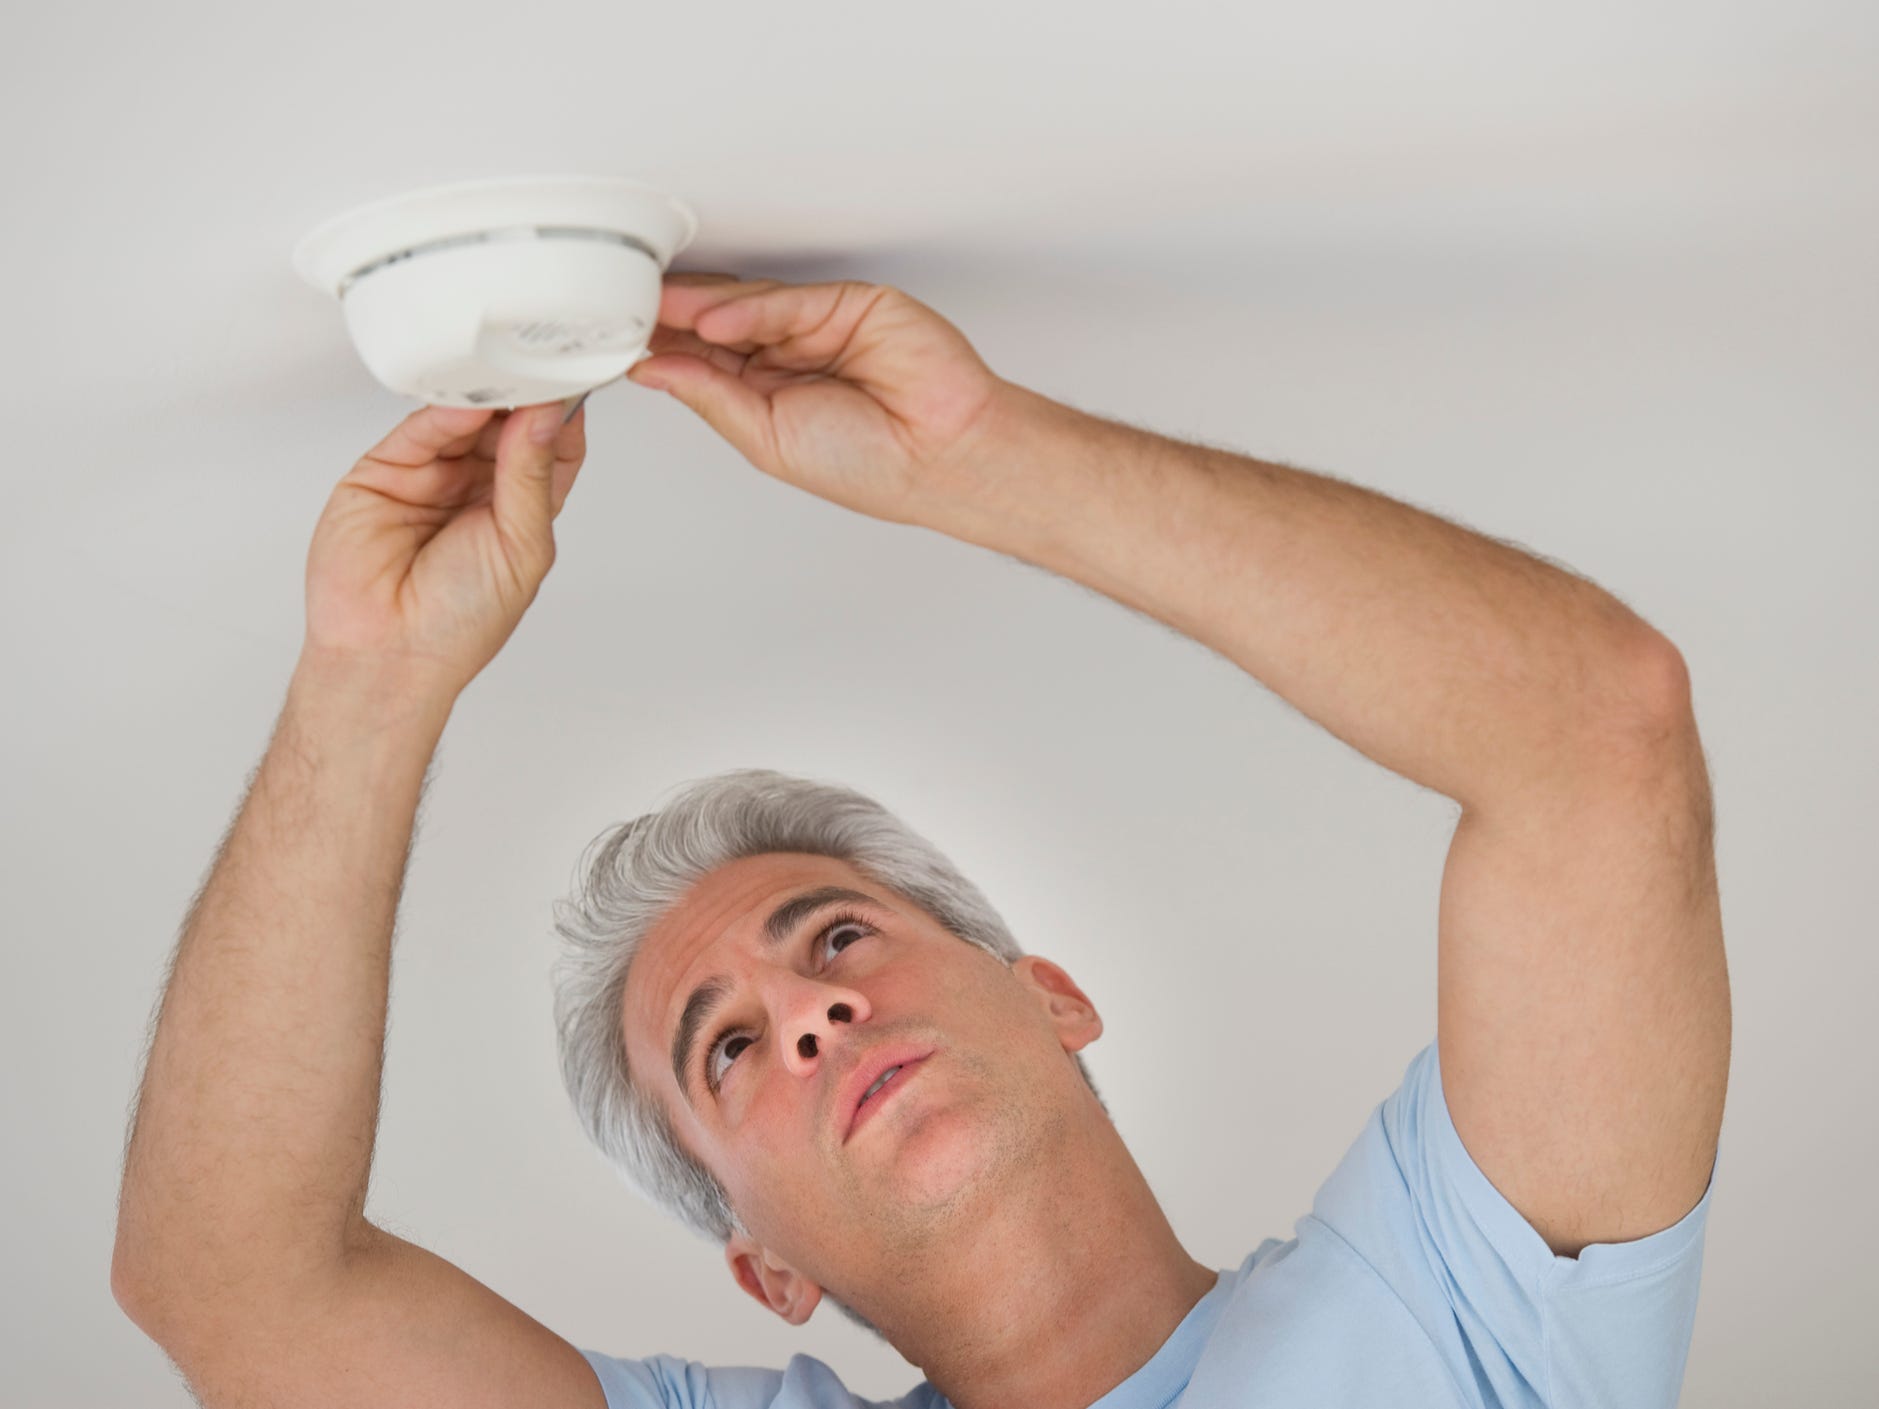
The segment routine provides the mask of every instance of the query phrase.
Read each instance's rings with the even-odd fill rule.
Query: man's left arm
[[[1373,760],[1462,804],[1440,892],[1438,1042],[1447,1106],[1470,1157],[1557,1254],[1575,1256],[1587,1243],[1629,1241],[1670,1226],[1702,1198],[1717,1149],[1729,1063],[1731,1011],[1713,855],[1711,794],[1681,656],[1667,640],[1605,590],[1548,562],[1357,485],[1108,422],[1008,383],[962,492],[919,522],[1079,581],[1221,652],[1306,715]]]

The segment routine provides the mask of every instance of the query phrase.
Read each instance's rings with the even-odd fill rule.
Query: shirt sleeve
[[[792,1355],[784,1368],[709,1365],[664,1353],[638,1359],[617,1357],[586,1349],[581,1350],[603,1387],[608,1409],[914,1409],[948,1409],[943,1398],[924,1379],[898,1399],[886,1403],[855,1396],[826,1362],[806,1354]]]
[[[601,1382],[609,1409],[759,1409],[776,1401],[784,1372],[758,1367],[711,1366],[662,1353],[643,1358],[615,1357],[591,1350],[580,1349]]]
[[[1454,1128],[1441,1082],[1438,1047],[1432,1042],[1412,1059],[1401,1086],[1380,1105],[1351,1155],[1321,1192],[1315,1213],[1335,1228],[1342,1222],[1375,1240],[1393,1223],[1420,1246],[1420,1255],[1396,1264],[1397,1275],[1434,1277],[1466,1349],[1467,1365],[1488,1403],[1542,1405],[1550,1409],[1675,1409],[1696,1314],[1705,1232],[1716,1167],[1700,1201],[1672,1226],[1629,1242],[1590,1244],[1575,1259],[1557,1255],[1477,1167]],[[1354,1206],[1365,1199],[1373,1205],[1406,1204],[1397,1216]],[[1367,1139],[1370,1158],[1357,1158]]]

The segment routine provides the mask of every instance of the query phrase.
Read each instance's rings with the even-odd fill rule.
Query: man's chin
[[[901,1113],[884,1111],[877,1128],[866,1130],[849,1147],[864,1184],[884,1185],[883,1194],[898,1209],[937,1211],[962,1208],[995,1191],[1003,1179],[997,1131],[972,1113],[952,1106],[909,1113],[905,1123],[890,1118]]]

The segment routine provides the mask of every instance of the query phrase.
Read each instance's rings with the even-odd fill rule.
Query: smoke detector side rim
[[[628,178],[562,175],[474,180],[429,187],[360,205],[326,221],[304,236],[292,252],[295,270],[310,284],[333,297],[341,297],[354,274],[394,256],[461,237],[526,228],[584,229],[623,236],[652,255],[663,272],[696,235],[699,220],[687,204],[650,184]]]

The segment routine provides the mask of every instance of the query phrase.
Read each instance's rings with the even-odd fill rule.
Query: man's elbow
[[[110,1284],[113,1298],[125,1315],[147,1335],[161,1343],[153,1314],[157,1299],[151,1294],[147,1278],[134,1270],[131,1262],[120,1249],[114,1253],[110,1273]]]
[[[1673,737],[1689,730],[1694,721],[1691,678],[1681,651],[1667,638],[1653,631],[1645,634],[1637,650],[1634,674],[1640,716],[1653,737]]]
[[[1694,718],[1690,675],[1682,654],[1670,640],[1646,627],[1640,627],[1631,637],[1622,658],[1610,671],[1603,706],[1582,715],[1587,721],[1588,766],[1609,773],[1620,767],[1633,776],[1641,769],[1650,776],[1662,776],[1669,763],[1681,769],[1701,759]]]
[[[109,1271],[112,1297],[128,1318],[154,1342],[174,1353],[173,1341],[177,1332],[176,1313],[178,1305],[176,1268],[130,1239],[121,1221]]]

